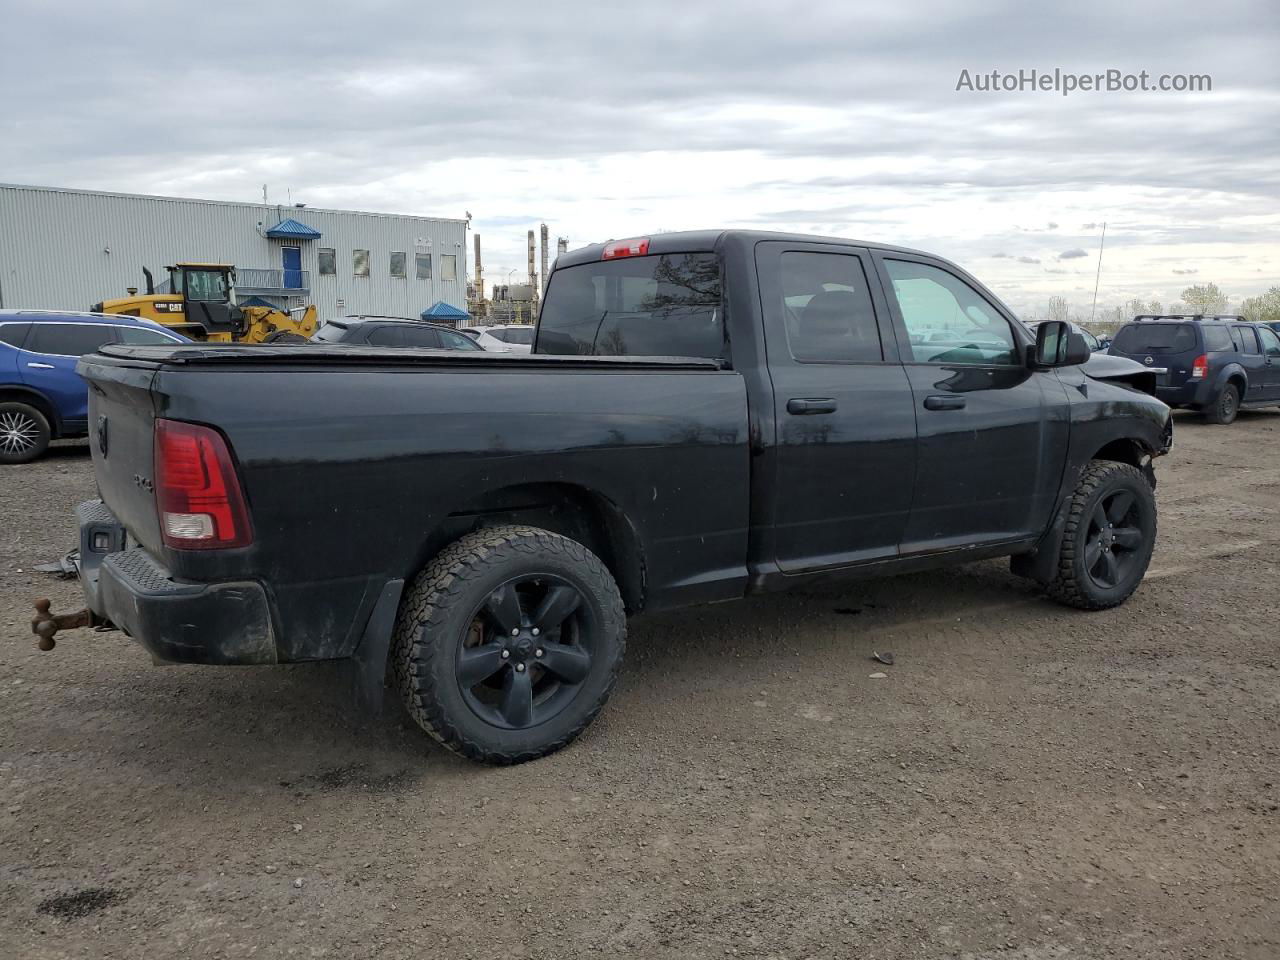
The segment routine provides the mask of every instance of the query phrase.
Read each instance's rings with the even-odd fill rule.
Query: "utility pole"
[[[1097,296],[1100,282],[1100,276],[1103,252],[1105,245],[1105,240],[1106,222],[1103,222],[1102,229],[1099,252],[1099,257],[1095,281],[1095,289],[1091,308],[1090,323],[1093,322],[1096,309]]]

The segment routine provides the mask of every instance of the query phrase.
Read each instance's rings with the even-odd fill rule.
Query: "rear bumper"
[[[76,511],[80,532],[80,554],[78,572],[88,607],[130,635],[162,662],[216,664],[261,664],[277,662],[277,650],[267,594],[258,582],[196,583],[180,581],[141,547],[125,547],[125,532],[100,500],[81,504]]]
[[[1178,386],[1157,386],[1157,398],[1171,406],[1202,406],[1208,403],[1211,398],[1212,386],[1208,380],[1189,380]]]

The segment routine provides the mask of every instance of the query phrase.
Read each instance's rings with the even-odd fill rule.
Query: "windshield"
[[[693,253],[624,258],[578,265],[553,271],[539,322],[536,352],[542,354],[726,357],[719,260],[713,253]]]
[[[1122,328],[1117,334],[1113,343],[1114,351],[1126,353],[1181,353],[1196,349],[1195,331],[1190,324],[1139,322]]]
[[[186,277],[186,287],[185,294],[188,299],[196,301],[226,302],[229,298],[227,275],[222,271],[186,269],[182,271]]]

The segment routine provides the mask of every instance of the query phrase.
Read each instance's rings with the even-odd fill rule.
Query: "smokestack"
[[[540,228],[541,274],[541,292],[545,294],[547,281],[549,264],[548,259],[549,237],[549,233],[547,224],[543,223]]]
[[[476,298],[478,302],[484,302],[484,293],[483,276],[481,256],[481,238],[478,233],[474,235],[474,248],[475,278]]]
[[[532,294],[536,297],[537,289],[537,280],[535,260],[536,253],[535,232],[532,228],[527,231],[528,259],[528,281],[530,285]]]
[[[567,253],[568,243],[568,238],[564,237],[559,237],[557,240],[557,256]]]

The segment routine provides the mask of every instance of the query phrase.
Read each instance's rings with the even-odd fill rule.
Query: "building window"
[[[406,278],[406,256],[405,252],[396,252],[392,251],[390,255],[390,276],[393,278],[398,278],[402,279]]]
[[[358,278],[362,277],[366,278],[370,276],[370,262],[369,251],[366,249],[355,249],[353,252],[353,270],[354,276]]]
[[[416,276],[418,280],[430,280],[432,277],[432,262],[430,253],[415,253]]]
[[[442,281],[454,281],[457,279],[456,268],[456,255],[446,255],[441,255],[441,277]]]
[[[324,248],[322,247],[318,249],[318,273],[321,275],[336,275],[336,252],[334,248]]]

